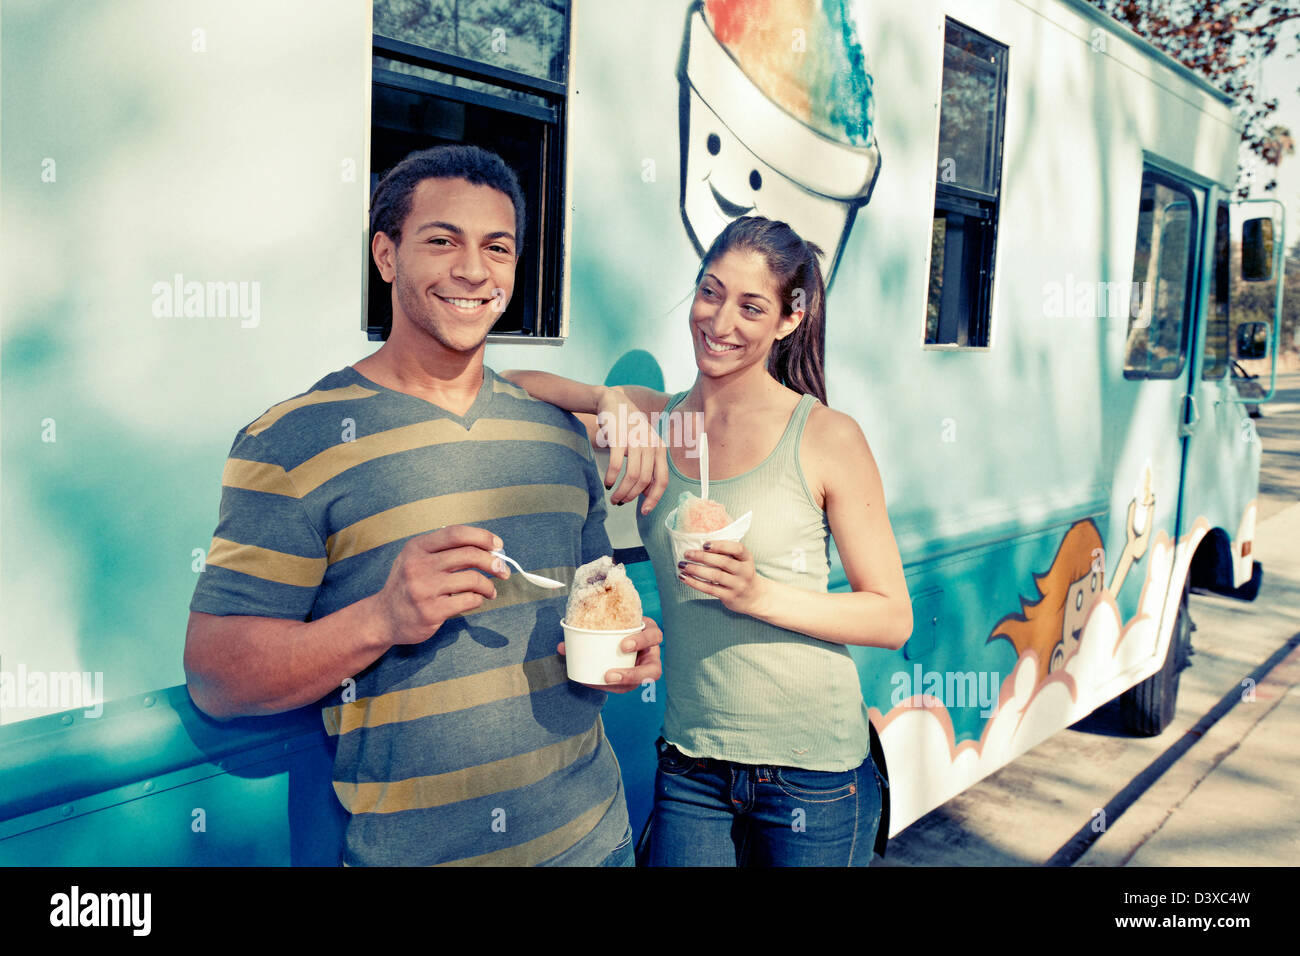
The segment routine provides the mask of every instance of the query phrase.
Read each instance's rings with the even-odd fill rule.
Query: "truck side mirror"
[[[1236,346],[1236,354],[1238,358],[1249,359],[1263,358],[1267,355],[1268,339],[1268,324],[1261,322],[1243,322],[1237,327]]]
[[[1271,218],[1265,217],[1245,221],[1242,225],[1242,243],[1241,247],[1242,277],[1243,281],[1266,281],[1271,279],[1274,255],[1273,234],[1273,223]]]

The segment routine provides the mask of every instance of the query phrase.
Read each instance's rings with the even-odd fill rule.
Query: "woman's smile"
[[[737,349],[742,346],[736,344],[720,342],[701,330],[701,335],[709,351],[715,353],[723,353]]]

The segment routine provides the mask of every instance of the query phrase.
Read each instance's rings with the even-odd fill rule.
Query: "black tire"
[[[1154,736],[1163,732],[1173,720],[1176,710],[1176,703],[1181,671],[1188,665],[1193,627],[1188,608],[1189,587],[1185,580],[1173,633],[1162,668],[1150,677],[1126,691],[1120,697],[1122,723],[1129,732],[1138,736]]]
[[[1262,566],[1259,561],[1254,561],[1252,567],[1252,576],[1242,587],[1222,592],[1227,595],[1243,601],[1254,601],[1258,595],[1262,580]]]

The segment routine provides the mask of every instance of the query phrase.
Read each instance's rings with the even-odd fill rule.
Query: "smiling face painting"
[[[788,222],[801,236],[825,250],[820,264],[829,284],[858,207],[868,201],[881,163],[872,120],[874,94],[848,0],[705,0],[693,7],[688,19],[682,70],[682,217],[688,233],[701,255],[730,220],[751,214]]]

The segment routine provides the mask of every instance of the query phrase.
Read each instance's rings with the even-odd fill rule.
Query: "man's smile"
[[[445,296],[434,293],[437,298],[451,305],[459,311],[468,312],[472,312],[477,310],[485,304],[493,301],[493,298],[463,297],[455,297]]]

